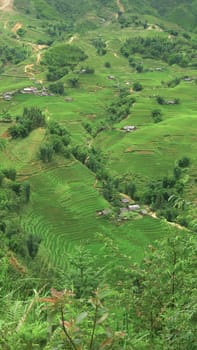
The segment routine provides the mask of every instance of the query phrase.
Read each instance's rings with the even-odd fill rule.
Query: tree
[[[74,88],[78,87],[79,83],[79,78],[77,77],[73,77],[69,79],[68,82],[70,86],[70,87]]]
[[[41,238],[37,236],[32,236],[34,235],[30,234],[27,239],[27,246],[30,257],[33,259],[35,258],[38,252],[39,246],[41,242]]]
[[[135,82],[133,85],[133,90],[136,91],[141,91],[143,88],[142,84],[138,82]]]
[[[179,168],[180,167],[182,168],[189,167],[190,163],[190,158],[186,156],[184,157],[178,161]]]
[[[154,122],[157,123],[162,121],[162,114],[161,110],[158,109],[154,109],[152,112],[152,117]]]
[[[24,202],[27,203],[29,202],[30,198],[30,191],[31,193],[30,183],[26,181],[24,181],[21,186],[21,190],[23,198],[24,198]]]
[[[163,105],[165,104],[165,99],[163,97],[159,96],[157,96],[157,99],[156,97],[158,104]]]
[[[49,85],[49,90],[54,93],[57,94],[63,95],[64,93],[64,84],[62,82],[59,82]]]
[[[53,153],[53,148],[51,144],[46,142],[47,143],[45,143],[40,146],[39,153],[39,158],[45,163],[51,162],[52,161]]]
[[[4,177],[5,177],[5,175],[1,170],[0,173],[0,187],[2,185]]]
[[[138,73],[142,73],[143,71],[143,66],[140,64],[136,66],[136,70]]]
[[[3,169],[2,172],[5,176],[7,178],[13,181],[15,181],[16,177],[16,169],[12,168],[6,168],[8,169]]]

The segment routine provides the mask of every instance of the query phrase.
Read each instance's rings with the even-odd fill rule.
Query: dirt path
[[[22,26],[22,23],[18,23],[20,22],[16,23],[12,29],[12,31],[15,35],[17,31],[18,30],[21,28],[22,28],[23,24]]]
[[[13,9],[13,4],[14,0],[0,0],[0,11],[8,11]]]
[[[187,230],[187,228],[178,224],[179,223],[171,222],[166,220],[166,222],[170,225],[182,230]],[[155,212],[150,211],[149,210],[148,215],[155,219],[160,219],[156,214]]]
[[[31,42],[27,43],[32,47],[32,49],[36,54],[36,60],[35,64],[29,64],[25,65],[24,70],[25,73],[31,78],[35,78],[35,75],[36,71],[33,73],[32,71],[35,65],[39,65],[42,57],[42,50],[48,48],[48,46],[46,45],[42,45],[32,44]],[[41,83],[43,82],[41,81],[40,81]]]
[[[34,66],[34,64],[27,64],[29,65],[25,65],[24,70],[24,71],[29,77],[30,78],[34,78],[34,72],[33,74],[32,70]]]
[[[70,44],[75,40],[77,39],[77,35],[76,34],[72,36],[68,41],[69,45]]]
[[[125,9],[123,5],[120,0],[117,0],[117,5],[120,11],[120,12],[124,13],[125,11]]]

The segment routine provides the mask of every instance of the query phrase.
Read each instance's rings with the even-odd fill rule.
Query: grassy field
[[[91,42],[98,36],[98,31],[91,30],[84,33],[73,33],[72,43],[77,45],[87,53],[88,59],[75,68],[78,72],[85,64],[95,69],[95,74],[79,74],[79,87],[69,88],[68,79],[73,73],[61,79],[65,86],[65,96],[54,96],[42,97],[17,93],[10,101],[0,100],[0,113],[7,111],[14,117],[21,114],[24,107],[38,106],[45,112],[47,120],[55,120],[66,126],[71,135],[73,145],[79,144],[83,147],[91,142],[103,151],[107,160],[107,167],[113,175],[122,175],[130,173],[141,190],[152,179],[158,179],[166,175],[171,175],[176,161],[185,155],[191,157],[190,179],[188,184],[186,196],[195,202],[197,191],[194,181],[197,167],[197,157],[196,134],[197,124],[196,101],[196,85],[194,81],[190,82],[182,81],[174,88],[166,88],[165,83],[177,77],[190,76],[196,78],[196,71],[189,68],[181,68],[175,65],[170,67],[164,62],[141,58],[135,55],[135,59],[143,63],[145,71],[137,74],[135,69],[129,66],[127,59],[120,55],[120,47],[126,38],[138,35],[149,36],[160,35],[166,37],[167,33],[159,32],[155,29],[146,31],[141,28],[129,28],[121,29],[114,18],[100,25],[99,36],[105,40],[107,47],[107,55],[99,56]],[[96,216],[96,211],[111,207],[95,185],[95,175],[83,165],[74,159],[66,160],[60,157],[47,166],[40,163],[37,158],[39,146],[45,136],[45,130],[41,128],[34,131],[24,140],[10,140],[6,135],[7,125],[0,123],[0,135],[5,143],[5,148],[0,149],[0,168],[15,167],[18,173],[18,180],[26,178],[30,181],[32,190],[31,200],[21,219],[25,232],[39,234],[52,262],[64,265],[67,251],[82,241],[101,258],[103,244],[98,234],[111,238],[121,251],[130,254],[133,260],[138,261],[142,258],[144,249],[150,243],[164,235],[169,233],[172,227],[164,221],[150,217],[135,217],[121,224],[114,220]],[[12,36],[12,29],[16,23],[21,23],[26,30],[25,36],[19,40],[29,47],[30,52],[25,61],[15,66],[8,65],[0,79],[0,93],[35,85],[37,80],[44,80],[42,84],[47,86],[45,70],[43,66],[36,62],[37,54],[31,47],[41,38],[45,40],[49,38],[43,30],[39,21],[32,19],[32,28],[28,26],[27,16],[18,14],[13,18],[4,13],[0,27],[6,36]],[[93,122],[107,117],[106,108],[119,93],[119,88],[128,86],[132,97],[137,99],[127,118],[114,126],[113,130],[104,130],[94,139],[87,133],[82,124],[85,121]],[[155,99],[157,94],[168,100],[179,98],[181,104],[159,106]],[[154,124],[151,114],[156,107],[162,110],[163,121]],[[135,125],[137,129],[132,133],[125,133],[120,130],[124,125]],[[133,92],[132,87],[137,80],[144,86],[142,92]],[[25,70],[27,64],[34,64],[31,77]],[[69,41],[69,35],[65,33],[65,44]],[[66,96],[72,97],[72,102],[65,101]],[[106,69],[105,62],[110,62],[110,67]],[[162,71],[156,71],[157,67],[162,67]],[[107,79],[110,75],[114,76],[113,80]],[[191,192],[190,183],[193,189]]]

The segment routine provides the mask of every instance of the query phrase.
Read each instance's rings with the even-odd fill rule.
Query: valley
[[[63,280],[85,298],[89,291],[81,292],[79,281],[83,280],[83,266],[94,287],[98,277],[90,277],[96,272],[105,273],[101,284],[112,286],[119,301],[115,312],[116,318],[110,321],[114,328],[121,326],[128,335],[132,328],[126,329],[133,315],[127,313],[127,304],[123,310],[120,306],[124,299],[129,300],[127,281],[133,280],[133,299],[128,303],[144,323],[143,327],[148,330],[148,337],[143,330],[131,343],[125,341],[124,349],[146,350],[155,349],[191,350],[195,348],[194,340],[181,344],[181,336],[165,349],[159,334],[163,308],[157,305],[156,296],[157,286],[153,292],[154,298],[149,295],[142,298],[158,309],[154,323],[143,321],[146,314],[134,291],[143,279],[145,286],[148,270],[153,273],[147,283],[154,285],[160,276],[170,276],[168,290],[172,291],[171,307],[164,306],[166,313],[174,308],[174,271],[179,271],[178,282],[182,272],[175,259],[185,259],[183,241],[187,252],[192,251],[197,231],[197,88],[197,34],[195,26],[187,26],[190,7],[185,7],[185,20],[176,17],[173,2],[171,14],[167,8],[162,13],[162,2],[134,1],[67,1],[39,0],[32,1],[16,0],[12,1],[0,1],[0,168],[0,228],[5,255],[14,267],[13,274],[27,265],[28,273],[32,269],[32,280],[24,274],[19,277],[21,285],[27,280],[29,298],[30,290],[45,290],[44,284],[62,290]],[[68,342],[66,349],[110,349],[103,338],[97,347],[79,347]],[[41,339],[37,348],[35,344],[16,348],[10,346],[9,350],[42,349]],[[112,349],[117,350],[123,342],[119,333],[120,341],[108,342]],[[50,341],[43,349],[53,350],[53,336],[49,335]],[[18,227],[22,238],[16,239],[14,226]],[[64,324],[62,315],[62,328],[64,333],[72,327]],[[184,1],[179,1],[178,10],[182,10]],[[138,270],[137,263],[144,268],[143,273]],[[71,312],[69,316],[73,318],[78,317]],[[166,340],[169,335],[166,327],[165,332]],[[134,335],[138,334],[136,322]],[[172,269],[167,272],[168,262]],[[147,249],[152,255],[147,258]],[[70,331],[75,336],[76,329]],[[73,258],[78,262],[71,264]],[[148,319],[150,315],[146,304]],[[155,340],[150,337],[154,332]]]

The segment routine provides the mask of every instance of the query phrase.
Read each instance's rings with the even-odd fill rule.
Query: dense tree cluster
[[[19,138],[19,137],[23,138],[29,135],[30,132],[35,129],[39,127],[43,127],[45,124],[45,116],[41,110],[39,108],[35,107],[31,107],[29,108],[24,108],[22,116],[17,116],[16,119],[16,124],[11,126],[8,130],[10,135],[14,138]]]
[[[73,45],[59,44],[53,47],[52,47],[46,52],[43,60],[42,63],[48,67],[47,79],[50,81],[54,81],[58,80],[69,72],[69,69],[73,69],[79,62],[84,61],[87,57],[87,56],[83,50],[82,50],[78,47]]]
[[[105,41],[100,37],[97,38],[94,38],[92,41],[92,45],[96,48],[97,52],[98,55],[102,56],[106,54],[107,52],[106,46],[107,48]]]
[[[124,89],[120,88],[119,91],[119,95],[110,105],[107,109],[107,120],[109,124],[117,123],[119,122],[128,116],[130,112],[132,106],[135,102],[135,98],[133,97],[131,97],[130,92],[129,93],[128,89]]]
[[[68,146],[70,142],[70,135],[67,129],[66,128],[55,121],[52,121],[47,124],[46,137],[45,141],[41,144],[39,151],[39,157],[44,163],[48,163],[51,162],[54,154],[61,154],[68,158],[70,157],[70,150]]]
[[[0,42],[0,62],[4,65],[9,62],[15,64],[17,64],[22,61],[27,57],[27,49],[21,45],[15,43],[13,44],[7,44],[3,42]]]
[[[179,39],[171,41],[167,38],[156,36],[153,37],[136,37],[127,39],[121,48],[121,53],[129,59],[133,55],[137,54],[141,54],[145,58],[161,59],[171,65],[173,64],[177,64],[184,67],[188,65],[191,59],[190,56],[190,51],[192,51],[192,47],[190,43]],[[195,48],[193,46],[193,51]]]

